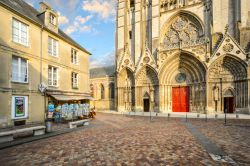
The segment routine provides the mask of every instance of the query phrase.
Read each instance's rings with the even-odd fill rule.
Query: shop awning
[[[54,95],[49,95],[51,96],[57,100],[60,101],[65,101],[80,100],[93,100],[93,98],[89,96],[78,96],[64,95],[58,95],[52,94]]]

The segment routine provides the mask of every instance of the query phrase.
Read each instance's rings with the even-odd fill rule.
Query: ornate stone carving
[[[162,40],[160,44],[161,48],[164,50],[171,50],[181,48],[186,48],[206,44],[207,42],[204,37],[200,38],[201,33],[203,30],[201,24],[199,24],[199,21],[195,18],[191,16],[187,15],[179,15],[173,20],[171,24],[166,27],[167,28],[165,33],[162,33],[162,37],[161,35]]]
[[[128,65],[130,63],[129,59],[126,59],[124,62],[125,65]]]
[[[223,50],[226,52],[231,52],[233,50],[234,46],[232,44],[228,43],[227,45],[226,43],[223,47]]]
[[[197,47],[191,50],[197,54],[202,55],[200,54],[205,54],[206,50],[207,49],[203,46],[199,46],[201,47]]]
[[[143,67],[141,71],[139,72],[137,78],[136,77],[137,83],[137,85],[150,85],[148,84],[154,85],[158,85],[158,79],[157,75],[151,68],[147,67]]]
[[[199,33],[199,29],[187,18],[183,16],[178,16],[175,20],[171,25],[169,29],[165,35],[164,42],[165,45],[174,45],[181,42],[186,43],[190,43],[190,41],[197,41],[199,36],[198,31]]]
[[[149,63],[150,59],[148,56],[147,56],[143,58],[143,62],[145,63]]]
[[[223,78],[223,80],[228,80],[241,79],[245,79],[247,75],[247,73],[245,67],[239,62],[233,58],[227,56],[223,58],[222,58],[215,63],[211,66],[209,74],[209,78],[212,79],[216,79]]]

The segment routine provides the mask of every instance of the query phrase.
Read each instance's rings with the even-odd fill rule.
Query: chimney
[[[39,5],[40,3],[40,11],[41,13],[46,11],[47,10],[52,10],[52,9],[48,4],[44,2],[40,2]]]

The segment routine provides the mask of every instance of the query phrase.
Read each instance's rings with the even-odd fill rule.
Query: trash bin
[[[51,121],[47,121],[45,122],[46,128],[46,132],[49,133],[47,132],[52,132],[52,122]]]

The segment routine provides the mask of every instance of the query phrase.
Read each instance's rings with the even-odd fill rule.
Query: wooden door
[[[149,99],[145,99],[143,100],[144,104],[144,112],[149,112],[150,106],[150,104]]]
[[[224,100],[224,114],[226,109],[227,111],[227,113],[234,113],[235,108],[234,107],[234,97],[225,97]]]
[[[175,112],[189,112],[189,87],[173,87],[172,90],[172,111]]]

